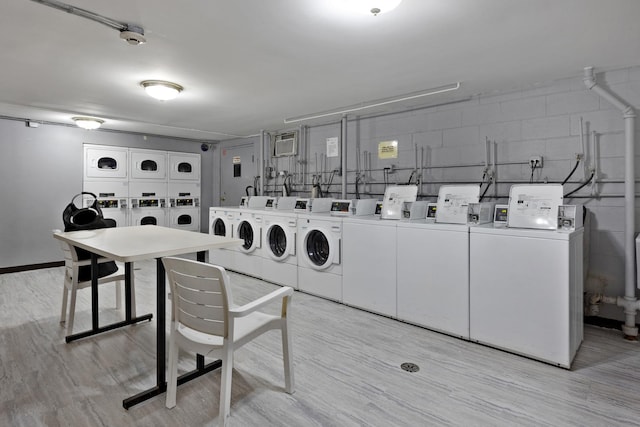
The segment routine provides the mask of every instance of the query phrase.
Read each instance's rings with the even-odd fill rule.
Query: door
[[[254,185],[254,177],[258,175],[256,167],[256,157],[253,143],[251,143],[221,149],[221,164],[220,168],[221,174],[221,189],[220,206],[239,206],[241,197],[247,195],[246,190],[249,190],[249,195],[253,195],[253,188],[247,188]]]

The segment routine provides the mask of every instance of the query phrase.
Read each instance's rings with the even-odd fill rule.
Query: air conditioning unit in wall
[[[273,156],[276,157],[292,156],[297,154],[298,131],[293,131],[291,132],[282,133],[274,135],[272,142],[272,148]]]

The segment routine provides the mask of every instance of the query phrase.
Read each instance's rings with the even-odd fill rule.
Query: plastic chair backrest
[[[187,327],[206,334],[227,337],[228,333],[228,311],[231,304],[227,283],[227,276],[224,269],[213,265],[200,263],[186,259],[170,258],[164,258],[163,262],[169,279],[172,299],[172,320]]]

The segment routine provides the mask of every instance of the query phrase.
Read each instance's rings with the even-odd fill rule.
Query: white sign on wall
[[[327,153],[327,157],[338,157],[339,155],[339,141],[338,137],[329,137],[331,138],[326,138]]]

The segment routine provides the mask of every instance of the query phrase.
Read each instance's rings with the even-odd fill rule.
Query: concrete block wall
[[[528,159],[535,154],[543,157],[543,168],[534,172],[534,182],[562,182],[576,163],[576,154],[581,153],[586,157],[565,187],[565,193],[571,191],[590,175],[589,167],[597,162],[601,182],[596,186],[600,197],[589,197],[591,190],[589,185],[576,194],[583,197],[565,199],[566,203],[584,204],[591,212],[590,234],[589,275],[586,281],[587,290],[614,296],[624,295],[624,250],[623,246],[624,216],[623,184],[624,176],[624,125],[622,113],[583,85],[581,71],[576,76],[530,89],[492,96],[479,96],[463,102],[368,118],[347,117],[348,197],[353,197],[357,155],[362,169],[367,152],[371,162],[370,184],[360,188],[361,196],[379,197],[384,191],[382,168],[393,165],[399,172],[389,175],[391,183],[405,183],[416,164],[416,152],[418,156],[418,167],[424,165],[424,183],[421,194],[428,198],[434,197],[441,182],[480,182],[485,156],[485,138],[494,146],[498,164],[496,172],[499,183],[496,190],[490,189],[487,195],[501,197],[495,201],[505,200],[511,183],[528,183],[531,175]],[[627,103],[640,110],[640,67],[598,73],[597,81]],[[306,128],[306,157],[298,160],[307,164],[309,173],[315,173],[316,158],[326,155],[326,138],[340,136],[340,123]],[[394,159],[378,159],[377,153],[379,141],[398,140],[398,157]],[[603,307],[601,315],[608,318],[623,319],[621,310],[614,307]],[[340,157],[326,158],[325,173],[340,167]],[[336,176],[330,193],[337,198],[340,194],[340,178]],[[597,159],[593,157],[592,131],[596,131]],[[583,132],[587,150],[583,154],[580,126],[581,119],[584,126]],[[284,160],[272,159],[270,163],[278,169]],[[298,185],[295,189],[306,195],[309,188]],[[640,217],[636,208],[636,224],[640,223]],[[636,138],[640,140],[640,132],[637,125]],[[295,182],[304,182],[300,176]]]

